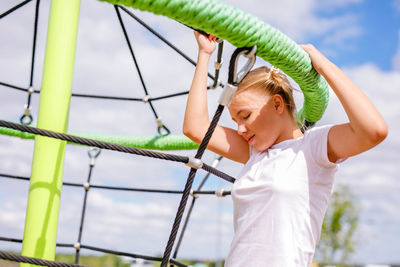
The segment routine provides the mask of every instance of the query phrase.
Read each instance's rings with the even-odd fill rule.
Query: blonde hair
[[[265,66],[254,69],[248,73],[238,86],[237,93],[247,90],[252,89],[260,89],[272,96],[276,94],[280,95],[283,99],[286,106],[290,114],[295,121],[297,121],[296,108],[293,96],[293,89],[288,80],[285,74],[274,67],[269,68]]]

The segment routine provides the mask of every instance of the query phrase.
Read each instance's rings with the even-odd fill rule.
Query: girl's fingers
[[[208,39],[208,40],[213,41],[217,40],[216,39],[216,36],[211,34],[209,34]]]

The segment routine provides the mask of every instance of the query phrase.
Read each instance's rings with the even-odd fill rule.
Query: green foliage
[[[330,200],[330,204],[327,211],[322,228],[321,237],[317,248],[316,257],[318,259],[325,263],[329,263],[338,262],[343,263],[347,261],[352,253],[354,253],[356,243],[354,235],[358,225],[359,215],[359,206],[354,195],[347,186],[341,185],[337,185]]]
[[[131,266],[128,263],[124,263],[120,257],[114,255],[106,254],[101,256],[95,255],[81,255],[79,258],[79,263],[80,265],[84,265],[92,267],[127,267]],[[57,254],[55,258],[56,261],[68,263],[75,263],[75,255],[71,254]]]

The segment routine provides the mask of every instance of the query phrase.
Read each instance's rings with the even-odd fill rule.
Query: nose
[[[238,126],[238,127],[237,131],[239,135],[242,135],[247,132],[247,129],[244,123],[240,123],[239,121]]]

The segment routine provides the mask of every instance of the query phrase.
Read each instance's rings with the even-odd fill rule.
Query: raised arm
[[[215,48],[215,43],[212,39],[208,39],[204,35],[194,32],[199,48],[197,64],[194,76],[187,101],[183,127],[183,133],[193,141],[200,144],[210,124],[207,102],[207,79],[209,59]],[[232,160],[243,163],[247,162],[249,155],[249,150],[248,145],[242,137],[238,135],[235,130],[225,127],[217,126],[207,147],[207,149]]]
[[[328,156],[330,161],[334,162],[341,158],[345,158],[359,154],[375,146],[384,140],[388,133],[388,127],[381,115],[369,99],[337,66],[330,61],[312,45],[300,45],[310,56],[313,65],[317,72],[321,74],[326,80],[339,99],[349,119],[348,123],[337,125],[330,130],[328,137]]]

